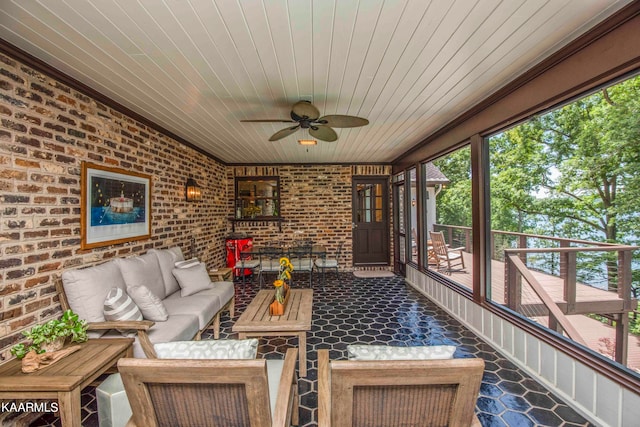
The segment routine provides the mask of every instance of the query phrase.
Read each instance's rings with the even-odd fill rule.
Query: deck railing
[[[491,259],[504,262],[504,304],[511,309],[537,321],[548,316],[548,327],[566,334],[575,341],[584,344],[584,340],[580,334],[571,324],[566,316],[575,314],[596,315],[615,324],[616,332],[613,358],[626,365],[629,325],[628,315],[637,308],[637,302],[632,295],[633,252],[639,247],[633,246],[497,230],[491,230]],[[471,227],[435,224],[434,230],[443,231],[449,244],[466,248],[466,252],[472,253],[472,231]],[[531,271],[542,272],[562,279],[562,296],[552,298]],[[600,291],[592,291],[589,298],[579,299],[578,286],[584,296],[584,284]],[[597,275],[602,276],[607,284],[601,284],[592,278]],[[579,265],[579,257],[585,265]],[[528,285],[522,283],[523,277]]]

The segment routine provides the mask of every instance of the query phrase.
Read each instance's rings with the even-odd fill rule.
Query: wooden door
[[[389,265],[389,211],[388,178],[382,177],[368,177],[362,176],[353,178],[352,196],[353,216],[353,265]]]

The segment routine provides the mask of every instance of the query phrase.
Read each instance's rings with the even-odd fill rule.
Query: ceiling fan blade
[[[314,125],[309,128],[309,134],[314,137],[324,141],[332,142],[337,140],[338,136],[336,132],[331,128],[327,126],[321,125]]]
[[[258,119],[254,120],[240,120],[240,122],[266,122],[291,123],[295,123],[295,121],[287,119]]]
[[[272,135],[269,139],[269,141],[275,141],[286,137],[290,135],[300,128],[299,124],[295,126],[285,128],[279,131]]]
[[[331,127],[343,128],[358,127],[368,125],[369,121],[366,119],[354,116],[344,115],[329,115],[321,117],[316,121]]]
[[[292,110],[292,118],[294,118],[293,115],[295,115],[301,118],[307,117],[312,120],[314,120],[318,118],[320,114],[318,109],[312,104],[308,101],[300,101],[293,105]]]

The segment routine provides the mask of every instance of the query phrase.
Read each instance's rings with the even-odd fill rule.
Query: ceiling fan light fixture
[[[297,143],[304,146],[308,146],[317,145],[317,140],[311,139],[299,139]]]

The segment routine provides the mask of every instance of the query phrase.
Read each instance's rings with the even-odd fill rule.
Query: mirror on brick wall
[[[260,177],[237,177],[235,183],[235,210],[234,214],[236,219],[249,219],[280,218],[280,184],[279,177],[275,176],[262,176]]]

